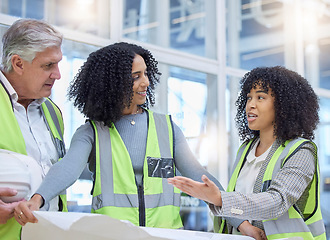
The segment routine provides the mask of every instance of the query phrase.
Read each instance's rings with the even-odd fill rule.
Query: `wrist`
[[[43,197],[39,194],[35,194],[31,197],[30,201],[31,201],[39,208],[43,207],[44,203],[44,201]]]
[[[245,230],[244,232],[245,227],[249,227],[250,225],[249,221],[246,220],[244,221],[238,226],[237,230],[243,234],[246,234]]]
[[[219,190],[218,193],[216,195],[216,201],[214,203],[215,207],[216,206],[222,207],[222,202],[221,193]]]

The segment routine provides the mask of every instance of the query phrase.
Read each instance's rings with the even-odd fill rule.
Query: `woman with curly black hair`
[[[299,137],[301,137],[312,140],[314,137],[314,131],[319,121],[318,111],[319,109],[318,98],[309,84],[307,80],[304,79],[295,72],[289,70],[279,66],[275,67],[269,68],[257,68],[245,75],[241,81],[242,88],[236,103],[237,108],[236,121],[236,126],[238,127],[240,139],[243,141],[259,136],[261,130],[256,130],[250,127],[246,113],[246,106],[248,99],[248,95],[251,90],[259,86],[266,92],[271,88],[271,93],[274,97],[274,107],[275,113],[274,126],[274,136],[282,142]]]
[[[188,194],[211,203],[210,208],[215,215],[236,217],[250,220],[253,225],[265,231],[267,239],[280,239],[292,237],[301,237],[301,239],[326,239],[320,207],[319,185],[320,181],[316,145],[311,141],[314,137],[314,132],[319,121],[318,112],[319,108],[318,99],[309,82],[298,74],[283,67],[274,67],[256,68],[246,74],[241,81],[241,91],[236,102],[237,108],[236,123],[239,130],[239,136],[244,142],[239,149],[231,178],[226,192],[218,190],[212,181],[205,176],[201,177],[204,183],[199,183],[184,177],[177,177],[167,180],[172,184]],[[234,234],[241,234],[223,220],[219,227],[221,232],[228,232]]]
[[[102,122],[109,127],[113,127],[114,123],[121,119],[123,115],[131,115],[127,119],[137,117],[143,110],[143,108],[147,109],[155,103],[154,89],[158,82],[161,74],[158,70],[158,64],[150,52],[137,45],[122,42],[110,45],[92,53],[90,55],[71,84],[68,96],[74,102],[74,106],[89,119]],[[140,56],[138,60],[143,61],[146,68],[144,72],[132,72],[132,65],[135,60],[135,56]],[[145,81],[135,81],[141,79]]]
[[[113,44],[91,53],[72,83],[69,92],[69,98],[73,100],[75,106],[90,120],[77,129],[72,139],[70,148],[64,158],[49,171],[43,183],[29,202],[20,204],[17,210],[24,212],[23,224],[36,221],[30,210],[36,210],[55,196],[75,182],[82,172],[87,164],[93,175],[93,189],[92,212],[105,214],[118,219],[128,220],[139,226],[166,228],[181,228],[182,224],[179,212],[180,208],[180,191],[167,183],[166,178],[175,176],[177,168],[182,175],[198,180],[205,174],[215,182],[222,189],[220,183],[202,167],[191,151],[182,132],[169,115],[154,113],[148,109],[155,103],[154,90],[155,86],[159,81],[160,74],[157,66],[157,62],[149,51],[137,45],[122,42]],[[231,219],[232,224],[237,226],[243,221]]]

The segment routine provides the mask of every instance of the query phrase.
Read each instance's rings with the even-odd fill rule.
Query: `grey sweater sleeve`
[[[191,151],[189,146],[184,135],[178,126],[174,122],[173,124],[175,140],[175,163],[177,168],[182,175],[183,176],[190,178],[196,181],[202,182],[201,178],[204,173],[207,177],[211,180],[218,186],[220,190],[224,190],[222,186],[219,181],[204,168],[199,162]],[[233,218],[225,218],[229,223],[236,228],[245,220]]]
[[[94,140],[94,133],[90,123],[86,123],[77,129],[71,141],[70,148],[62,160],[58,162],[52,166],[36,192],[43,197],[46,204],[52,199],[58,195],[64,190],[73,184],[77,180],[87,164],[88,158],[92,148],[92,144]]]

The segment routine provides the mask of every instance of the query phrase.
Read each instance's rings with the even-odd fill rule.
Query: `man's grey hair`
[[[51,47],[61,47],[63,35],[46,22],[40,20],[28,19],[22,19],[15,21],[5,33],[2,39],[2,65],[1,67],[4,72],[9,72],[12,70],[12,66],[11,59],[13,55],[19,55],[24,61],[32,62],[38,52],[43,52],[46,48]]]

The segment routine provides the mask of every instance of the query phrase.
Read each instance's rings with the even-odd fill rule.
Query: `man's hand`
[[[248,221],[241,222],[243,223],[239,225],[238,230],[244,235],[252,237],[257,240],[267,240],[267,238],[265,232],[259,228],[255,227]]]
[[[5,224],[8,220],[14,216],[14,210],[15,208],[19,203],[20,202],[6,203],[0,200],[0,224]],[[5,197],[15,196],[17,193],[17,191],[13,189],[7,188],[0,188],[0,196],[7,196]]]

